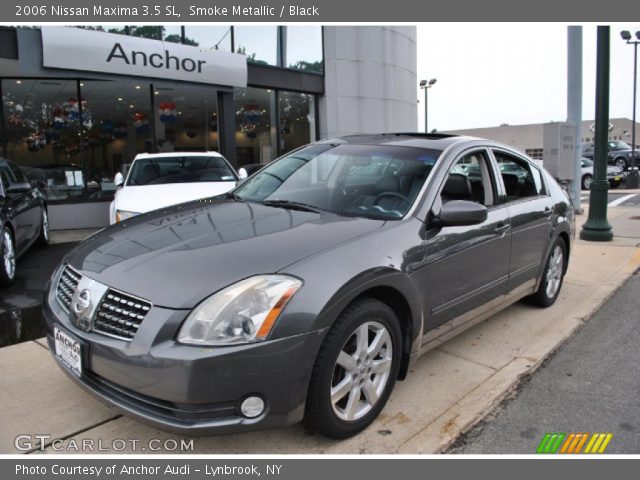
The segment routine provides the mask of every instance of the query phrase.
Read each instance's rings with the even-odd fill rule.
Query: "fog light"
[[[259,397],[255,396],[250,396],[245,399],[241,404],[240,410],[243,415],[248,418],[254,418],[262,414],[265,407],[265,403],[263,399]]]

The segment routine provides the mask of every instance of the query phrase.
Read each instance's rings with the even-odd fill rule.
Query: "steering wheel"
[[[376,196],[373,202],[374,206],[378,204],[381,199],[385,197],[393,197],[408,204],[412,204],[409,198],[399,193],[395,192],[382,192]]]

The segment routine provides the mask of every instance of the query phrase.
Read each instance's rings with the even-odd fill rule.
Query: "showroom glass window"
[[[322,26],[287,26],[283,28],[285,32],[285,67],[310,72],[323,73],[323,66]]]
[[[315,107],[314,96],[310,94],[281,91],[278,94],[278,103],[280,134],[280,155],[316,140],[315,135]]]
[[[232,40],[231,26],[218,26],[212,25],[210,26],[185,26],[185,39],[184,43],[188,45],[198,46],[204,49],[220,50],[230,52],[232,49],[231,39]]]
[[[278,27],[274,26],[258,26],[254,27],[244,26],[234,27],[234,34],[235,52],[245,54],[249,62],[278,66]]]
[[[188,84],[154,83],[154,109],[157,151],[161,152],[182,151],[218,151],[218,123],[217,102],[216,98],[217,90],[209,86],[194,85]]]
[[[122,166],[131,162],[137,153],[153,151],[151,113],[149,87],[147,83],[131,81],[104,81],[84,80],[80,83],[84,109],[87,120],[84,125],[84,152],[85,160],[84,169],[87,180],[88,199],[93,200],[107,200],[113,197],[115,186],[113,182],[114,173],[121,170]]]
[[[265,164],[276,158],[277,152],[275,92],[269,89],[251,88],[234,88],[235,134],[238,165],[257,164]]]
[[[35,80],[21,79],[3,79],[2,84],[2,104],[5,127],[6,145],[3,146],[3,152],[9,158],[25,169],[30,179],[44,181],[47,186],[44,192],[50,201],[84,198],[86,179],[82,173],[81,136],[81,124],[86,127],[92,122],[90,114],[84,113],[81,119],[76,80],[40,79]]]

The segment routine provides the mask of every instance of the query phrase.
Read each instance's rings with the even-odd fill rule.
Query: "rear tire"
[[[566,268],[567,263],[566,246],[563,238],[557,238],[553,245],[545,263],[545,267],[542,276],[538,290],[532,295],[526,298],[530,304],[544,308],[549,307],[555,303],[561,289]]]
[[[345,309],[328,332],[317,357],[311,377],[303,423],[308,430],[338,439],[344,439],[359,433],[372,423],[386,404],[397,379],[402,351],[402,335],[398,319],[389,306],[373,298],[361,298]]]
[[[0,233],[0,287],[6,287],[10,285],[15,281],[16,271],[15,243],[11,231],[5,226]]]
[[[48,210],[44,207],[42,211],[41,226],[39,234],[37,241],[37,244],[44,247],[49,245],[50,240],[49,233],[50,233],[49,228]]]
[[[585,174],[582,178],[581,184],[583,190],[590,190],[590,186],[592,182],[592,175],[590,174]]]

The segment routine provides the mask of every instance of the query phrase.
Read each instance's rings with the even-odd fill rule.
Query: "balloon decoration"
[[[159,118],[161,122],[166,123],[174,123],[177,118],[177,113],[176,104],[173,102],[159,102]]]
[[[149,130],[150,126],[148,118],[146,114],[141,112],[136,112],[133,116],[135,132],[139,134]]]
[[[32,152],[36,152],[40,150],[46,146],[47,142],[46,138],[45,133],[41,132],[31,133],[27,138],[27,147],[28,151]]]
[[[251,139],[256,138],[257,134],[258,126],[262,120],[263,110],[260,109],[258,104],[246,104],[241,107],[240,115],[241,113],[241,130],[245,135],[246,137]]]

